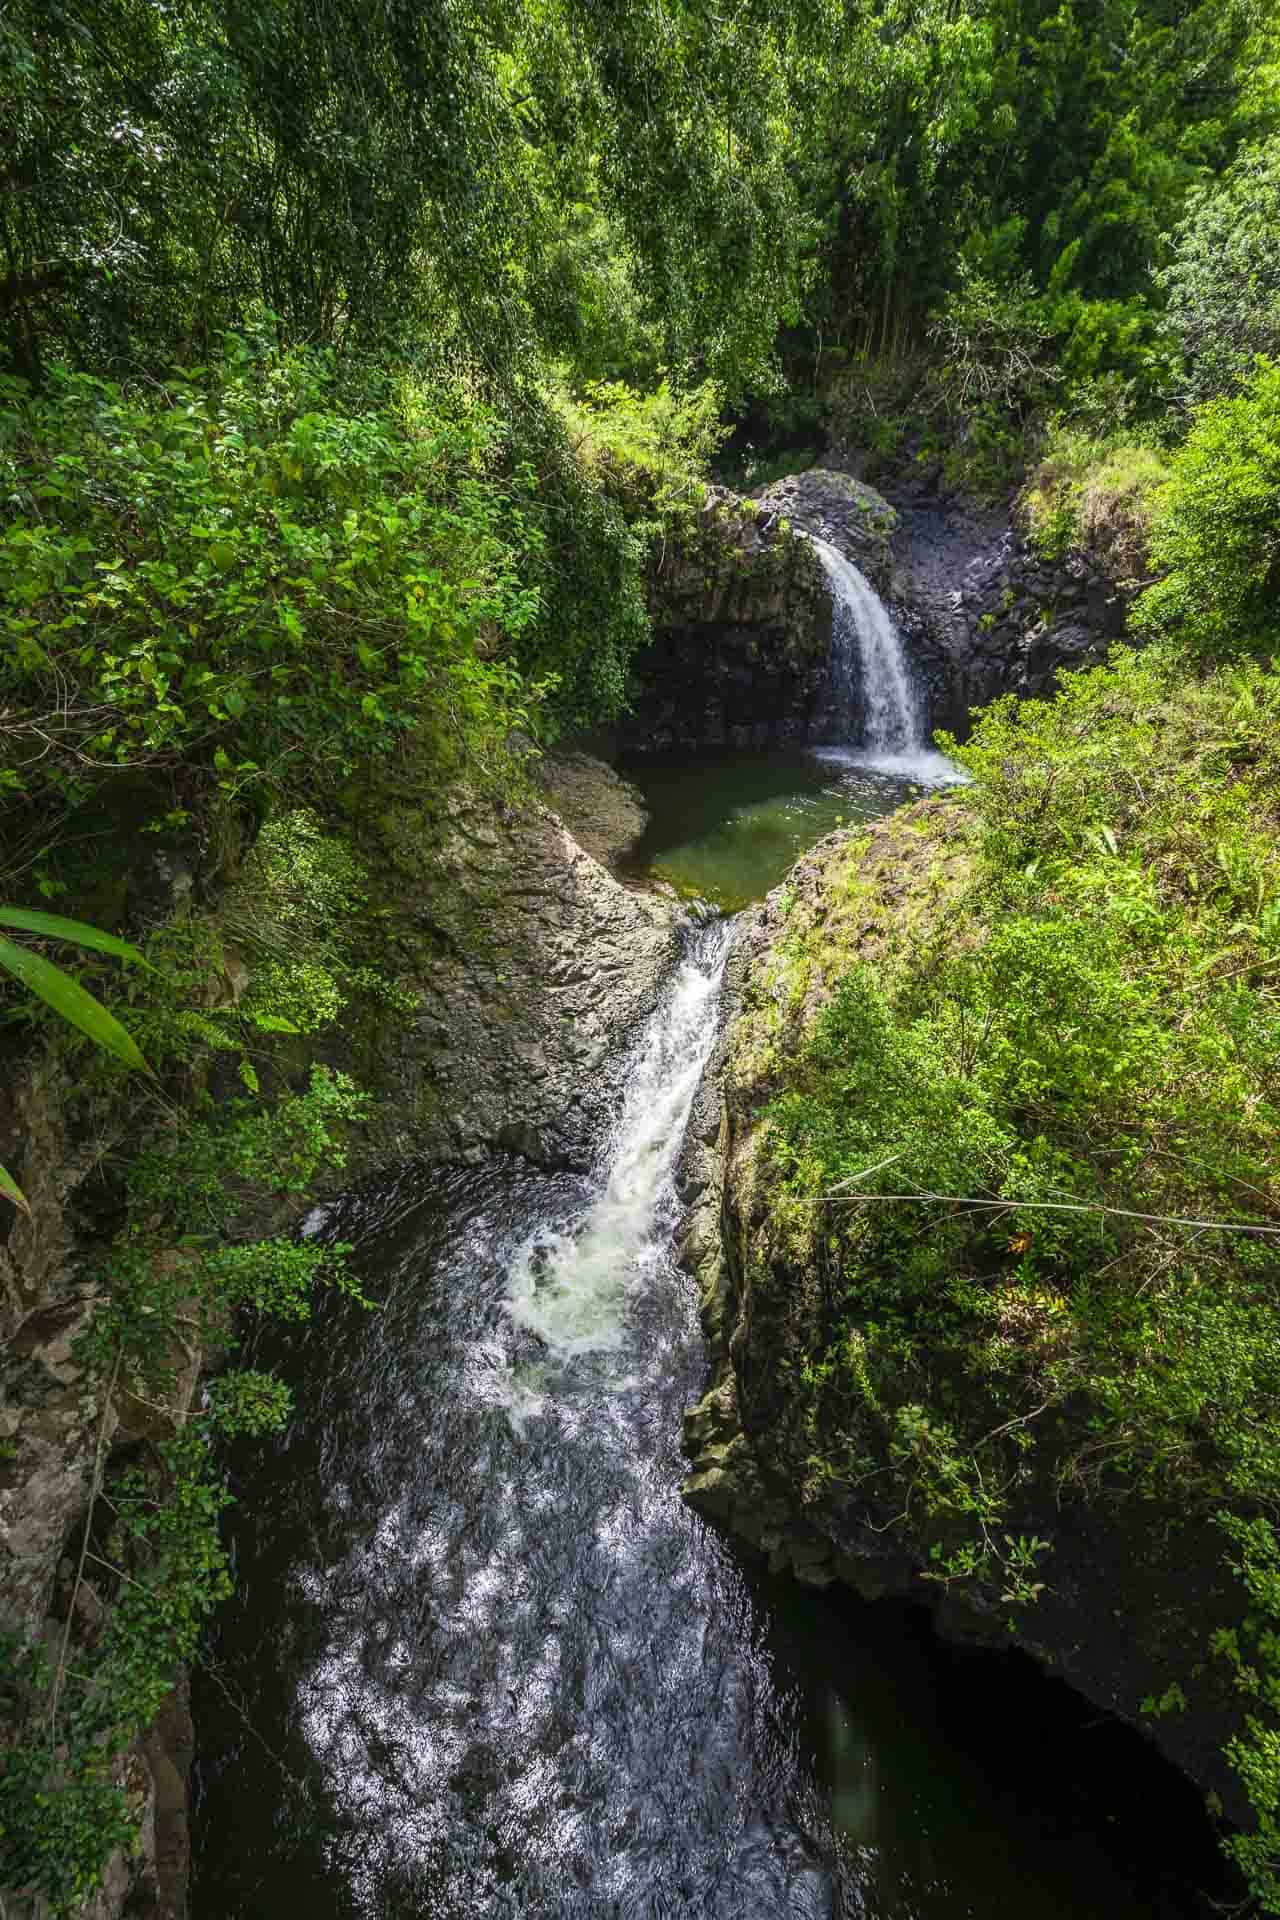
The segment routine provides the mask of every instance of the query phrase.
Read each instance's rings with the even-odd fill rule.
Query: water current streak
[[[289,1502],[276,1495],[284,1566],[244,1567],[251,1610],[255,1577],[292,1588],[281,1647],[299,1648],[287,1711],[300,1798],[256,1832],[254,1799],[240,1785],[238,1858],[222,1849],[206,1920],[305,1910],[309,1920],[410,1915],[449,1920],[680,1916],[680,1920],[830,1915],[837,1907],[825,1818],[798,1752],[792,1704],[777,1694],[749,1590],[730,1553],[681,1502],[680,1414],[704,1386],[705,1356],[690,1288],[673,1264],[674,1168],[694,1093],[714,1037],[728,923],[691,930],[689,952],[638,1047],[625,1106],[596,1176],[552,1176],[510,1163],[449,1177],[436,1210],[421,1209],[375,1243],[385,1307],[341,1357],[290,1443],[315,1459],[277,1460],[265,1493],[310,1477],[325,1493],[304,1553]],[[342,1219],[341,1233],[359,1238],[360,1220]],[[271,1507],[255,1523],[270,1538]]]
[[[862,743],[870,753],[904,755],[919,752],[923,745],[919,705],[899,635],[890,613],[858,568],[830,544],[815,538],[813,543],[831,584],[833,599],[832,665],[845,739],[851,740],[860,693],[862,712]]]

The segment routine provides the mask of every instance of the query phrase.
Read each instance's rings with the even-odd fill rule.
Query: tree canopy
[[[821,26],[821,11],[781,20],[758,0],[725,21],[712,5],[554,0],[532,7],[494,0],[424,6],[405,0],[174,0],[160,7],[147,0],[17,0],[0,19],[0,101],[13,140],[0,181],[1,305],[16,364],[33,372],[51,350],[114,366],[201,354],[263,303],[295,341],[400,344],[422,329],[457,333],[495,368],[539,345],[554,350],[573,343],[574,286],[589,270],[563,237],[588,208],[607,223],[613,252],[668,361],[694,357],[713,373],[735,377],[762,363],[780,320],[794,309],[803,220],[787,164],[789,85],[802,26]]]

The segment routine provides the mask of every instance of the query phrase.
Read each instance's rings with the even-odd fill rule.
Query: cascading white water
[[[848,760],[852,749],[859,764],[931,786],[949,784],[963,778],[953,763],[926,745],[920,702],[895,623],[874,589],[856,566],[828,542],[810,536],[831,586],[833,605],[832,675],[838,697],[839,720],[849,745],[819,750],[824,758]],[[854,716],[860,704],[863,718],[861,742],[854,741]]]
[[[602,1191],[566,1232],[540,1228],[522,1245],[511,1272],[506,1309],[517,1324],[536,1334],[556,1359],[619,1348],[625,1336],[627,1295],[644,1280],[650,1260],[662,1257],[668,1236],[659,1229],[674,1198],[672,1176],[691,1105],[716,1033],[715,1004],[730,939],[729,922],[717,922],[699,931],[656,1013],[631,1076]],[[519,1411],[529,1412],[527,1384]]]
[[[918,751],[923,746],[917,697],[894,622],[873,588],[856,566],[829,544],[815,537],[813,543],[830,582],[833,596],[833,673],[841,698],[842,720],[849,729],[860,685],[864,715],[863,743],[871,753],[904,754]]]

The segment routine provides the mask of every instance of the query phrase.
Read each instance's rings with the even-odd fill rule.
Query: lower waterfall
[[[693,1290],[676,1267],[676,1165],[700,1074],[716,1035],[728,923],[689,928],[685,956],[632,1052],[627,1098],[592,1172],[550,1171],[505,1155],[461,1168],[412,1167],[336,1206],[319,1229],[347,1241],[376,1313],[334,1298],[279,1356],[296,1394],[287,1434],[243,1449],[231,1522],[238,1583],[195,1684],[201,1736],[194,1920],[201,1920],[930,1920],[1188,1920],[1192,1909],[1110,1855],[1104,1817],[1075,1811],[1080,1776],[1099,1772],[1099,1734],[1088,1732],[1088,1766],[1051,1689],[1026,1668],[949,1666],[908,1618],[814,1593],[751,1568],[682,1501],[681,1413],[704,1388],[707,1359]]]

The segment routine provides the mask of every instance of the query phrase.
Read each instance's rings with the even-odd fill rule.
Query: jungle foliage
[[[941,459],[945,478],[1006,497],[1036,453],[1026,508],[1046,551],[1093,543],[1132,579],[1160,569],[1136,616],[1150,649],[1073,683],[1055,705],[997,706],[967,745],[975,871],[961,930],[846,977],[784,1078],[771,1123],[786,1196],[799,1203],[886,1155],[898,1179],[983,1200],[943,1211],[922,1241],[916,1205],[850,1203],[833,1221],[840,1325],[811,1368],[818,1476],[853,1472],[875,1429],[905,1490],[939,1519],[937,1579],[998,1579],[1010,1606],[1034,1600],[1047,1543],[1003,1530],[976,1461],[977,1415],[929,1400],[943,1362],[1016,1422],[1000,1443],[1012,1474],[1037,1457],[1029,1406],[1088,1406],[1089,1434],[1051,1469],[1075,1489],[1165,1487],[1217,1525],[1252,1611],[1214,1650],[1249,1711],[1233,1756],[1260,1816],[1237,1851],[1266,1910],[1280,1912],[1276,1544],[1280,1474],[1271,1225],[1280,896],[1274,820],[1280,432],[1276,248],[1280,55],[1273,0],[677,0],[480,0],[433,6],[406,0],[9,0],[0,17],[0,897],[29,918],[18,959],[54,965],[32,915],[51,903],[137,937],[151,965],[112,982],[152,1078],[78,1045],[10,985],[0,995],[6,1042],[46,1039],[104,1111],[130,1106],[127,1148],[110,1170],[98,1313],[79,1350],[105,1404],[122,1384],[165,1427],[120,1464],[100,1457],[59,1653],[16,1649],[6,1686],[0,1880],[74,1913],[135,1827],[119,1767],[225,1587],[215,1435],[278,1424],[287,1396],[254,1368],[225,1373],[185,1426],[162,1413],[192,1342],[306,1308],[315,1285],[353,1286],[341,1259],[286,1232],[314,1181],[341,1173],[366,1096],[306,1053],[355,1004],[410,1012],[351,845],[340,836],[376,767],[404,777],[428,812],[459,781],[520,796],[520,759],[540,742],[615,718],[647,626],[643,581],[650,544],[689,511],[732,409],[779,440],[832,428],[872,457]],[[112,861],[144,834],[199,850],[204,895],[161,928],[133,905]],[[113,1603],[110,1626],[69,1645],[88,1555]],[[249,990],[227,989],[228,930],[252,951]]]
[[[649,538],[693,499],[723,392],[768,379],[778,325],[797,316],[806,217],[786,160],[806,41],[835,17],[816,0],[785,16],[754,0],[725,22],[710,8],[556,0],[545,6],[214,0],[17,0],[0,11],[0,499],[0,894],[26,922],[0,956],[10,975],[90,996],[56,964],[53,904],[140,942],[150,967],[115,983],[112,1032],[144,1051],[152,1075],[135,1079],[13,984],[0,991],[6,1058],[42,1048],[111,1149],[91,1172],[103,1227],[91,1319],[76,1348],[101,1409],[88,1512],[56,1594],[56,1647],[4,1647],[0,1886],[78,1912],[138,1826],[125,1755],[158,1708],[227,1582],[217,1434],[270,1429],[288,1415],[284,1388],[252,1367],[227,1369],[185,1415],[202,1346],[227,1352],[262,1313],[299,1317],[318,1284],[348,1285],[340,1252],[292,1242],[288,1231],[317,1180],[339,1178],[369,1101],[351,1080],[316,1063],[340,1016],[404,1018],[417,1004],[389,961],[348,834],[373,774],[416,792],[426,820],[458,784],[520,798],[520,763],[536,741],[610,720],[624,702],[628,662],[648,631],[642,582]],[[158,911],[134,896],[147,839],[202,875],[197,892]],[[0,1179],[7,1228],[39,1230],[36,1171],[20,1159]],[[121,1404],[134,1410],[115,1445],[106,1439]]]
[[[1110,434],[1232,389],[1275,344],[1274,150],[1280,113],[1273,0],[1184,5],[1166,0],[965,0],[879,0],[850,14],[845,35],[816,83],[810,132],[797,161],[803,199],[818,227],[802,321],[781,342],[791,393],[757,402],[744,430],[757,445],[817,438],[824,430],[891,469],[903,453],[942,460],[951,481],[1007,498],[1048,415]]]
[[[1199,1521],[1241,1581],[1241,1624],[1217,1630],[1199,1686],[1239,1693],[1245,1720],[1228,1753],[1255,1807],[1258,1828],[1230,1841],[1262,1912],[1280,1912],[1276,1530],[1280,1522],[1280,1255],[1280,1080],[1280,834],[1278,830],[1280,403],[1276,368],[1263,361],[1248,384],[1200,409],[1185,443],[1158,461],[1114,452],[1115,482],[1144,497],[1140,546],[1160,575],[1138,599],[1133,624],[1147,647],[1063,680],[1052,701],[997,700],[964,745],[942,738],[974,784],[919,829],[944,861],[964,849],[965,878],[938,883],[922,924],[884,906],[852,847],[827,922],[783,940],[776,991],[783,1004],[802,1005],[820,974],[826,985],[801,1047],[777,1056],[766,1125],[779,1183],[774,1230],[797,1237],[824,1275],[830,1319],[801,1369],[810,1499],[870,1500],[928,1551],[927,1579],[978,1585],[1016,1613],[1052,1583],[1052,1541],[1018,1524],[1029,1503],[1139,1504]],[[1039,485],[1043,533],[1057,499],[1073,539],[1088,498],[1066,464]],[[869,928],[881,946],[872,962],[862,955]],[[1194,1696],[1192,1675],[1169,1679]]]
[[[57,354],[115,371],[207,358],[259,303],[273,311],[289,341],[408,349],[421,331],[452,334],[501,378],[534,347],[571,351],[610,280],[626,283],[637,321],[653,328],[665,359],[681,363],[695,348],[714,374],[740,376],[768,356],[779,319],[794,305],[796,244],[804,229],[785,164],[788,76],[797,41],[823,13],[815,2],[785,14],[756,0],[722,22],[710,8],[558,0],[535,8],[488,0],[464,7],[301,0],[263,7],[240,0],[185,0],[161,9],[144,0],[79,0],[62,8],[18,0],[0,20],[0,97],[11,140],[0,185],[1,309],[17,368],[31,374]]]

